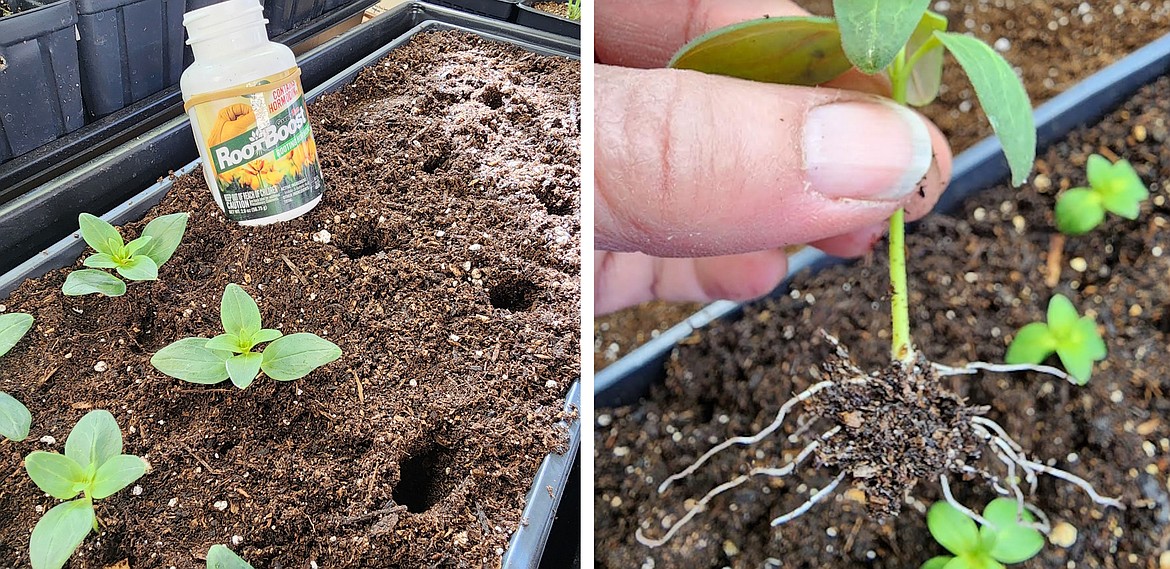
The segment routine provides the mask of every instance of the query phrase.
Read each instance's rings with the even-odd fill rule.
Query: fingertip
[[[707,300],[723,299],[737,301],[745,301],[761,297],[773,291],[787,275],[787,255],[781,250],[775,249],[730,256],[695,259],[695,276],[699,287]]]
[[[930,135],[933,157],[932,163],[920,186],[920,191],[910,197],[904,204],[909,221],[919,219],[931,211],[949,184],[953,170],[953,154],[946,136],[942,132],[933,122],[920,114]]]

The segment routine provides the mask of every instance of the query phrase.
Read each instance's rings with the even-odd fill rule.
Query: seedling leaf
[[[1104,221],[1106,211],[1099,194],[1088,188],[1073,188],[1061,194],[1057,201],[1054,212],[1054,216],[1057,227],[1060,232],[1071,236],[1082,235],[1092,230]]]
[[[848,58],[858,69],[868,74],[875,74],[887,68],[894,60],[902,48],[906,45],[929,6],[930,0],[833,0],[834,13],[839,23],[843,48]]]
[[[168,261],[173,255],[183,238],[189,217],[188,213],[176,213],[158,217],[147,224],[142,232],[142,236],[152,238],[145,248],[140,250],[139,254],[151,257],[159,268]]]
[[[1124,159],[1110,165],[1106,158],[1094,154],[1088,159],[1087,172],[1092,189],[1098,194],[1105,209],[1125,219],[1136,219],[1139,215],[1141,202],[1149,198],[1149,192],[1131,164]]]
[[[59,499],[67,500],[75,497],[84,489],[88,482],[84,467],[75,460],[65,455],[40,451],[34,451],[25,458],[25,469],[29,476],[40,489],[52,496]]]
[[[318,368],[339,358],[342,352],[338,346],[311,333],[297,333],[276,339],[264,349],[262,368],[266,374],[276,380],[285,381],[298,379]]]
[[[94,268],[115,268],[119,266],[118,262],[109,254],[100,252],[89,256],[83,262],[83,266]]]
[[[0,392],[0,435],[14,442],[23,441],[28,435],[31,424],[31,415],[29,411],[21,402],[5,392]]]
[[[75,461],[84,468],[91,465],[98,469],[110,459],[122,454],[123,441],[121,432],[112,414],[104,410],[93,410],[86,414],[73,428],[65,443],[65,455]]]
[[[124,282],[109,273],[94,269],[81,269],[69,273],[62,287],[63,294],[70,296],[76,296],[97,293],[110,297],[116,297],[125,294],[126,286]]]
[[[208,551],[206,558],[207,562],[207,569],[254,569],[252,566],[225,546],[217,544],[212,546]]]
[[[981,534],[989,535],[994,534],[994,540],[985,540],[985,544],[993,541],[993,546],[986,552],[994,559],[1004,564],[1019,563],[1034,557],[1043,548],[1045,541],[1043,535],[1037,530],[1020,525],[1018,515],[1027,523],[1035,522],[1034,516],[1026,510],[1018,512],[1018,505],[1016,501],[1004,498],[997,498],[988,503],[983,513],[983,517],[996,526],[994,530],[989,526],[982,526]]]
[[[811,17],[780,17],[753,20],[718,29],[697,38],[686,45],[671,60],[669,67],[770,83],[811,86],[825,83],[842,75],[852,67],[841,45],[841,34],[835,21],[829,18]]]
[[[110,224],[94,215],[82,212],[79,216],[79,225],[82,238],[94,249],[99,252],[115,256],[124,245],[123,239],[117,230]]]
[[[961,556],[977,550],[980,545],[980,537],[975,522],[948,503],[939,501],[932,505],[927,514],[927,522],[929,530],[936,540],[951,553]]]
[[[911,67],[906,93],[906,103],[915,106],[926,106],[935,99],[941,87],[945,51],[941,43],[932,35],[937,31],[946,31],[947,19],[943,16],[927,10],[915,30],[906,46],[906,53],[910,56],[926,46],[922,56]]]
[[[1074,326],[1078,319],[1078,315],[1075,307],[1069,299],[1062,295],[1058,294],[1053,296],[1050,300],[1047,311],[1047,319],[1048,325],[1055,335],[1060,335],[1061,331],[1066,330]]]
[[[922,565],[919,569],[944,569],[950,561],[956,558],[949,556],[937,556],[932,558]]]
[[[142,255],[137,255],[132,257],[123,264],[117,266],[116,271],[123,277],[131,280],[142,281],[157,280],[158,276],[158,267],[154,260],[149,257]]]
[[[86,537],[94,525],[95,515],[91,502],[87,497],[60,504],[48,511],[36,525],[31,535],[29,548],[32,567],[36,569],[60,569]]]
[[[215,336],[208,341],[205,346],[208,350],[220,350],[235,353],[241,353],[246,351],[242,345],[239,338],[235,334],[226,333]]]
[[[0,356],[4,355],[21,340],[31,327],[34,322],[33,316],[22,313],[7,313],[5,314],[0,314]]]
[[[193,383],[204,384],[214,384],[230,378],[224,362],[233,354],[229,351],[213,350],[206,347],[208,340],[204,338],[184,338],[161,349],[151,358],[151,364],[162,373],[175,378]]]
[[[272,341],[283,336],[282,331],[266,328],[260,330],[252,337],[251,341],[253,345]]]
[[[1056,350],[1056,340],[1045,323],[1035,322],[1026,325],[1018,332],[1009,347],[1005,356],[1005,361],[1010,364],[1040,364]]]
[[[945,32],[935,32],[934,36],[939,39],[954,56],[969,77],[980,103],[1001,143],[1012,173],[1012,183],[1017,186],[1023,183],[1032,171],[1036,150],[1036,133],[1031,105],[1026,92],[1019,78],[1008,63],[990,47],[978,39],[960,34]]]
[[[112,458],[100,467],[94,475],[91,498],[96,499],[106,498],[121,490],[138,479],[146,472],[147,464],[145,460],[136,456],[123,454]]]
[[[221,302],[221,320],[224,330],[229,334],[233,334],[240,338],[249,338],[261,329],[261,316],[256,302],[238,285],[231,283],[226,286]]]
[[[232,356],[226,362],[226,366],[230,379],[235,386],[241,389],[248,387],[258,375],[264,358],[260,353],[253,352]]]
[[[148,236],[140,236],[140,237],[131,241],[125,245],[125,252],[132,256],[136,254],[152,241],[152,237]]]

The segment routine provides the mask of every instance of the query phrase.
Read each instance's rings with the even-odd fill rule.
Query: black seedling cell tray
[[[579,39],[581,34],[581,22],[573,20],[542,11],[533,7],[536,3],[550,0],[522,0],[518,3],[515,23],[556,34]],[[552,0],[562,3],[567,4],[567,0]]]

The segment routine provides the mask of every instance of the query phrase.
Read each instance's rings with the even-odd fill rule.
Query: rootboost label
[[[220,202],[228,218],[237,221],[257,220],[290,211],[319,197],[325,189],[299,81],[299,70],[294,69],[240,87],[193,97],[187,105],[200,137],[205,145],[206,168],[211,170]]]

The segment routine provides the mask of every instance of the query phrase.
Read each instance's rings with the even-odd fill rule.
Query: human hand
[[[743,300],[769,293],[787,273],[786,245],[809,244],[836,256],[858,256],[868,251],[885,232],[886,220],[901,206],[911,220],[929,212],[951,177],[951,152],[941,132],[920,115],[873,94],[889,90],[883,80],[853,71],[826,87],[812,88],[764,84],[688,71],[661,69],[684,43],[716,28],[757,17],[805,14],[796,4],[783,0],[641,0],[597,0],[595,43],[598,63],[595,67],[595,200],[596,222],[595,312],[600,314],[652,299],[702,301],[720,298]]]
[[[220,110],[217,115],[217,121],[208,135],[207,142],[209,147],[215,146],[232,139],[246,132],[255,126],[255,119],[251,107],[242,103],[235,103]]]

